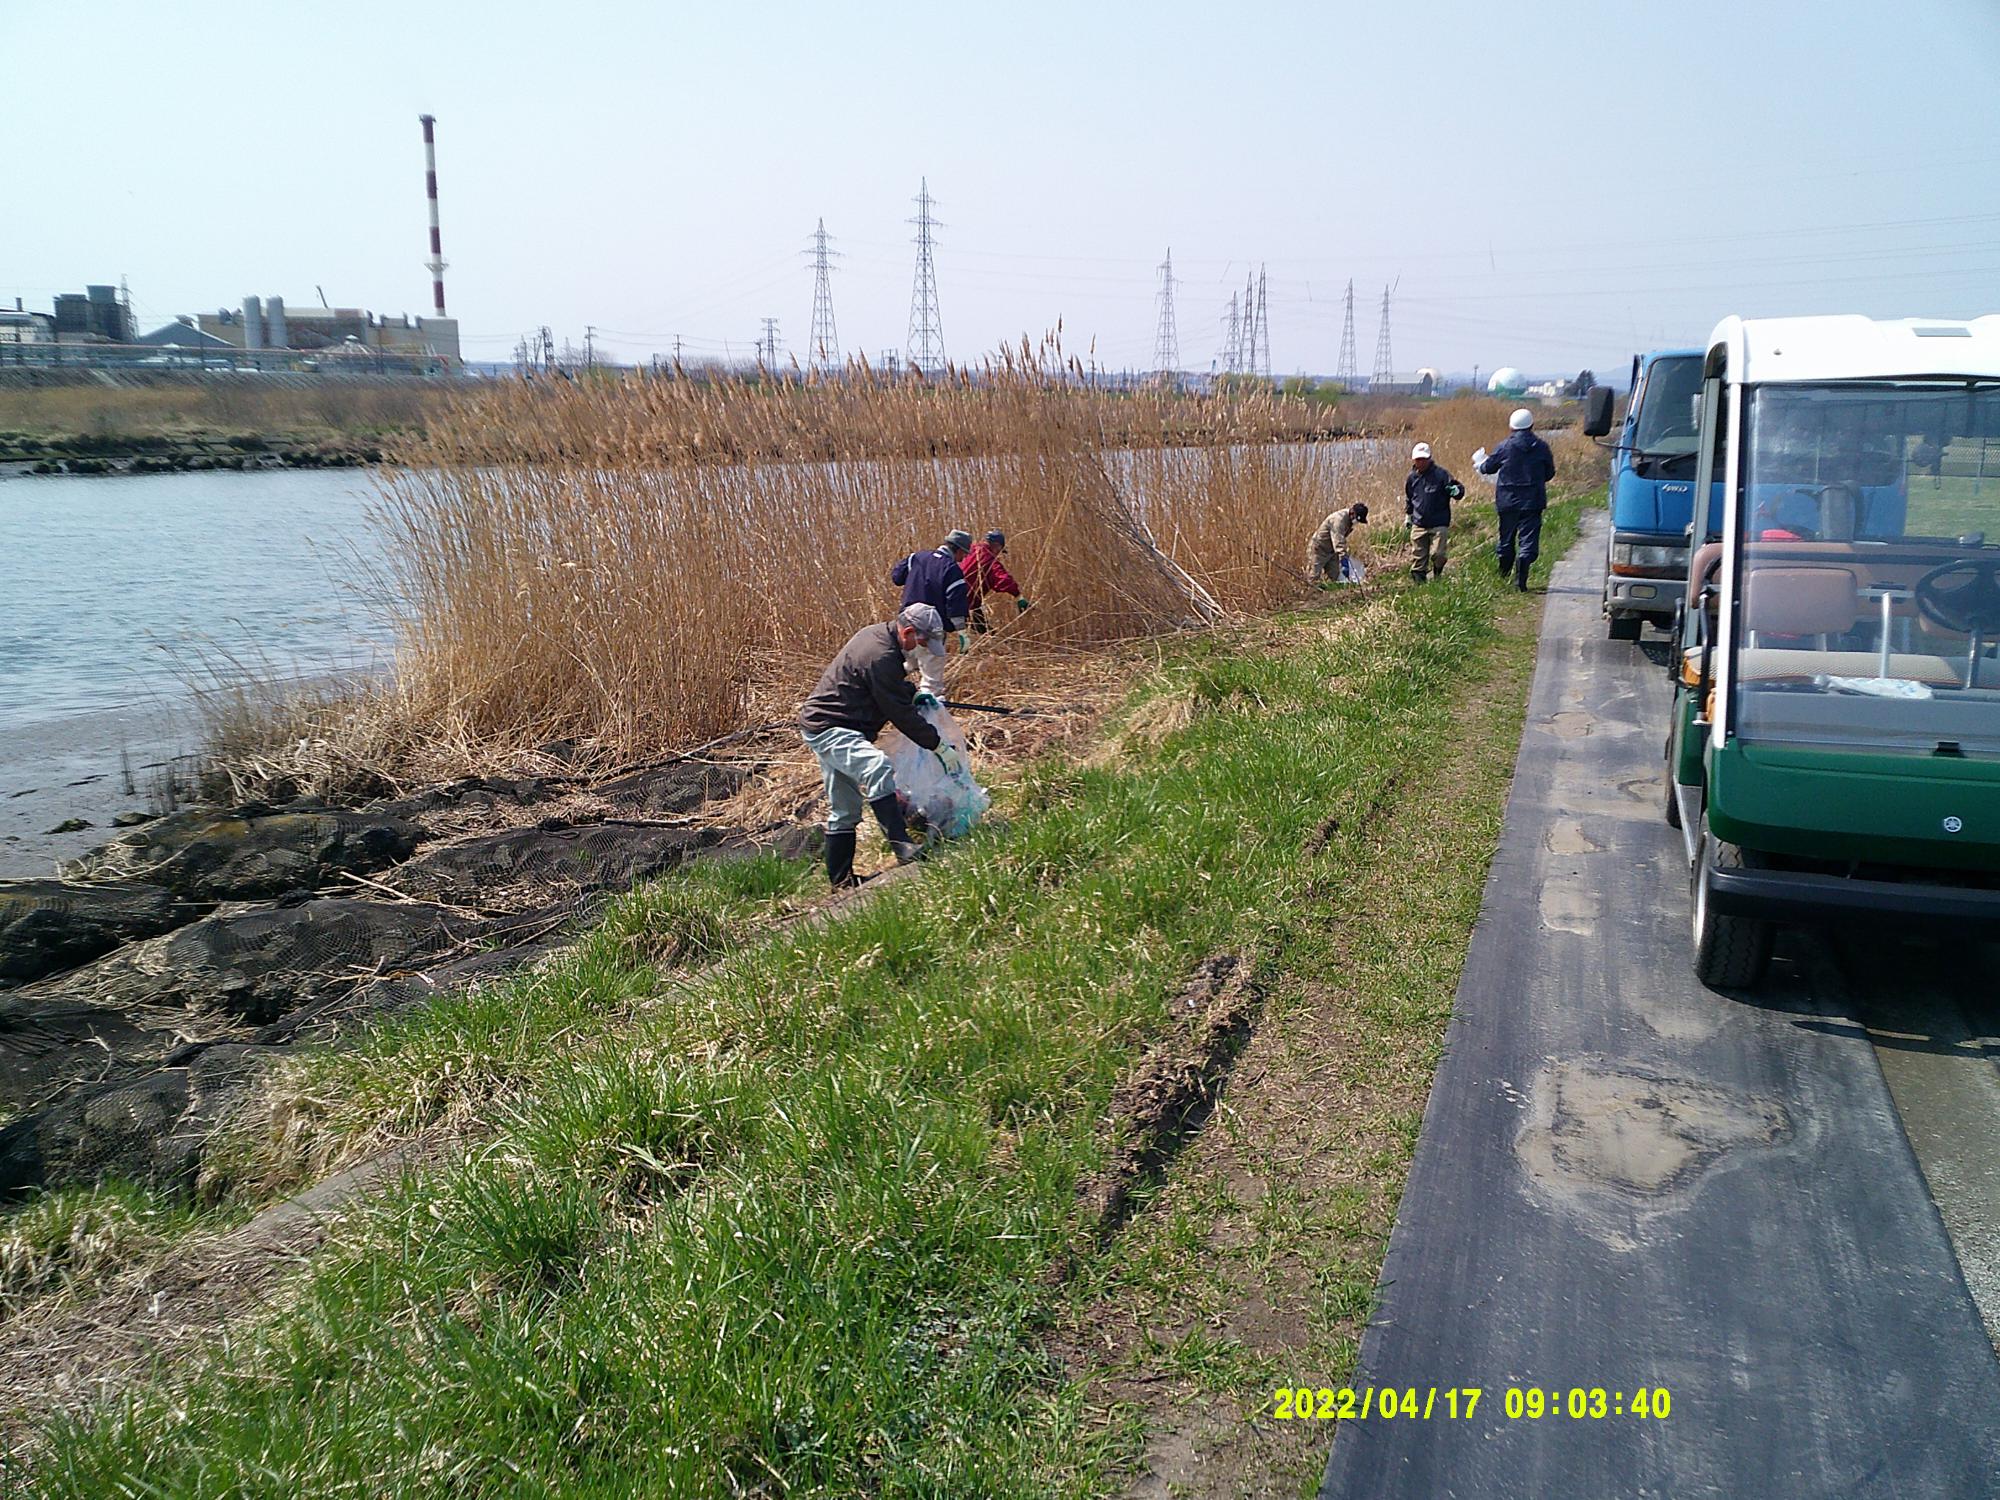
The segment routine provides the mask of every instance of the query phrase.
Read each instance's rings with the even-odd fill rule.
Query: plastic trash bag
[[[963,769],[953,776],[946,773],[933,752],[917,746],[890,724],[876,743],[890,759],[895,776],[897,794],[907,810],[920,815],[943,838],[960,838],[976,825],[990,807],[990,794],[972,778],[968,746],[962,730],[949,710],[939,706],[921,711],[928,722],[939,731],[941,741],[958,751]]]
[[[1357,584],[1365,581],[1365,566],[1359,559],[1350,555],[1342,558],[1340,564],[1340,581],[1344,583]]]
[[[1482,446],[1475,450],[1471,457],[1472,465],[1475,473],[1480,473],[1480,466],[1484,464],[1489,456],[1487,450]],[[1491,481],[1495,476],[1483,474],[1480,476]]]

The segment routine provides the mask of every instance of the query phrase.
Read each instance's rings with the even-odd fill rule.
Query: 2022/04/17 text
[[[1469,1420],[1475,1416],[1486,1393],[1485,1387],[1325,1387],[1289,1386],[1273,1391],[1271,1415],[1275,1420]],[[1546,1387],[1509,1385],[1500,1394],[1499,1409],[1508,1420],[1636,1418],[1655,1420],[1667,1419],[1672,1409],[1672,1394],[1666,1387]]]

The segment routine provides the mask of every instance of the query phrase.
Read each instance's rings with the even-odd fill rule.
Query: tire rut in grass
[[[1264,998],[1249,956],[1222,952],[1200,961],[1172,1006],[1180,1025],[1174,1033],[1148,1049],[1115,1089],[1108,1128],[1116,1144],[1109,1164],[1080,1187],[1078,1197],[1086,1239],[1096,1249],[1108,1242],[1131,1214],[1133,1190],[1162,1173],[1180,1149],[1206,1125],[1234,1063],[1250,1036]],[[1057,1270],[1065,1276],[1071,1266],[1058,1261]]]

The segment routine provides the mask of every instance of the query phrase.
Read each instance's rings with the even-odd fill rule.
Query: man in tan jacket
[[[1358,503],[1328,515],[1314,534],[1309,545],[1308,564],[1308,582],[1339,581],[1346,575],[1349,554],[1349,538],[1354,525],[1368,522],[1368,508],[1365,502]]]

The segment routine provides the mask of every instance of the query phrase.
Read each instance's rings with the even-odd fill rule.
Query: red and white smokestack
[[[432,272],[435,314],[441,317],[445,315],[443,274],[447,264],[442,258],[434,138],[434,117],[426,114],[421,116],[426,164],[426,184],[429,218],[429,243],[431,258],[424,264]]]

